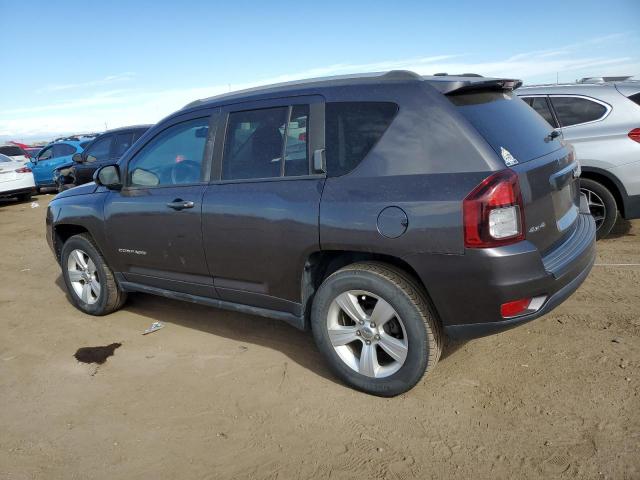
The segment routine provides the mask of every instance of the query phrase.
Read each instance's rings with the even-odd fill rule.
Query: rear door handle
[[[177,199],[172,202],[167,203],[167,207],[171,208],[175,210],[180,210],[192,208],[194,207],[194,202],[192,201],[184,201],[180,199]]]

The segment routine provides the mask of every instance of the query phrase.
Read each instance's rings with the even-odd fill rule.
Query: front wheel
[[[73,304],[80,310],[87,314],[99,316],[108,314],[120,308],[126,300],[126,293],[120,290],[113,274],[90,236],[86,234],[80,234],[71,237],[64,243],[61,253],[61,263],[64,280]]]
[[[588,205],[596,225],[596,239],[599,240],[605,237],[609,234],[615,223],[617,218],[617,206],[615,198],[609,190],[599,182],[589,179],[584,178],[580,180],[580,190],[587,198]]]
[[[378,396],[393,396],[406,392],[419,382],[423,375],[434,367],[440,357],[443,341],[440,325],[429,309],[428,301],[421,287],[409,276],[392,266],[380,263],[367,262],[350,265],[329,276],[320,287],[313,301],[311,317],[312,329],[317,346],[336,375],[355,388]]]

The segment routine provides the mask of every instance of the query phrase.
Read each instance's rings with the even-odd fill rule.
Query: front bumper
[[[587,277],[595,260],[595,224],[590,214],[580,213],[573,232],[563,243],[543,257],[535,246],[526,240],[513,245],[488,249],[470,249],[462,256],[431,255],[414,262],[410,261],[425,284],[447,335],[455,339],[469,339],[493,334],[528,322],[548,313],[571,295]],[[500,313],[500,307],[503,303],[538,296],[546,296],[544,304],[536,312],[504,320]]]

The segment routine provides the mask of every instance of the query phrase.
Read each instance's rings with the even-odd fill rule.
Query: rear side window
[[[640,92],[638,93],[637,93],[628,97],[630,100],[639,105],[640,105]]]
[[[281,165],[284,142],[284,133],[288,110],[287,106],[257,110],[230,113],[224,149],[222,180],[243,179],[268,178],[279,177],[281,173]]]
[[[598,120],[604,117],[607,112],[607,108],[603,105],[592,100],[580,97],[557,97],[555,96],[550,98],[561,126],[565,127],[574,125]]]
[[[358,165],[382,136],[391,123],[398,110],[398,106],[394,103],[386,102],[330,102],[326,104],[325,113],[326,125],[325,130],[327,175],[332,176],[338,176],[348,173]]]
[[[531,104],[532,108],[539,114],[551,125],[555,128],[557,128],[557,125],[550,108],[546,97],[534,97]]]
[[[18,156],[25,155],[25,153],[20,147],[14,146],[1,146],[0,149],[0,153],[9,156]]]
[[[489,91],[461,94],[448,96],[449,100],[456,106],[458,110],[478,131],[491,146],[498,155],[502,155],[502,148],[506,149],[520,163],[537,158],[561,148],[560,141],[545,141],[553,128],[524,102],[519,100],[514,94],[509,92]]]

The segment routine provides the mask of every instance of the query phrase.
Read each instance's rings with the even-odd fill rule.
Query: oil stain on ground
[[[114,354],[115,350],[121,346],[121,343],[113,343],[107,346],[83,347],[78,349],[74,356],[78,361],[89,364],[94,363],[101,365],[105,363],[108,358]]]

